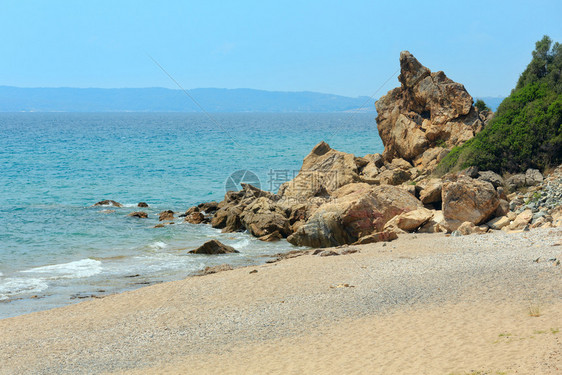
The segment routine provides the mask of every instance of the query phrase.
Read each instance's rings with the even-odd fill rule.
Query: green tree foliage
[[[479,99],[475,102],[474,106],[480,111],[489,111],[490,109],[483,100]]]
[[[459,147],[455,147],[439,165],[437,171],[441,173],[463,169],[469,166],[477,166],[482,170],[493,170],[500,173],[507,172],[519,172],[531,167],[542,169],[562,163],[562,47],[558,42],[553,45],[550,37],[546,36],[537,42],[532,61],[521,75],[514,90],[500,105],[494,117],[486,127],[471,140]]]

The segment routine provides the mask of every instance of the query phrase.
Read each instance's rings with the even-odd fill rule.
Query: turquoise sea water
[[[176,224],[161,228],[153,228],[158,222],[157,212],[168,209],[180,212],[199,202],[223,199],[228,176],[239,170],[249,170],[258,175],[263,190],[276,190],[284,174],[290,176],[300,168],[303,159],[318,142],[325,140],[335,149],[360,155],[383,151],[373,114],[213,114],[211,119],[203,114],[106,113],[101,114],[47,113],[0,113],[0,318],[41,310],[79,301],[84,297],[119,292],[156,282],[183,278],[209,265],[225,263],[239,265],[264,262],[266,255],[293,249],[287,242],[263,243],[244,233],[223,234],[207,225]],[[186,252],[212,237],[238,249],[241,254],[221,256],[194,256]],[[142,201],[149,203],[149,219],[137,219],[126,217]],[[90,206],[103,199],[112,199],[124,204],[123,208]]]

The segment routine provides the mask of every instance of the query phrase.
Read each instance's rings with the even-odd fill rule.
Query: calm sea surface
[[[199,202],[223,199],[227,178],[238,170],[249,170],[257,175],[262,189],[275,191],[285,175],[291,177],[300,167],[303,159],[318,142],[325,140],[335,149],[360,155],[383,151],[373,114],[214,114],[211,119],[202,114],[164,114],[128,113],[106,114],[42,113],[0,113],[0,318],[51,308],[79,301],[92,295],[103,295],[132,289],[152,283],[183,278],[207,266],[225,263],[240,265],[265,262],[268,255],[293,249],[286,241],[263,243],[244,233],[223,234],[207,225],[194,225],[178,222],[164,228],[153,228],[158,222],[158,212],[168,209],[180,212]],[[239,250],[241,254],[220,256],[199,256],[186,254],[189,250],[214,237]],[[126,217],[140,201],[148,202],[149,219],[137,219]],[[94,203],[104,199],[112,199],[124,204],[124,208],[92,207]]]

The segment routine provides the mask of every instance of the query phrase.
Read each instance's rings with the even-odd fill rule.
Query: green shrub
[[[483,170],[492,170],[499,173],[524,171],[528,168],[544,169],[562,163],[562,47],[558,42],[551,47],[551,40],[546,35],[541,41],[537,42],[532,61],[520,77],[516,87],[512,92],[500,105],[494,117],[484,129],[472,139],[460,147],[456,147],[442,160],[436,171],[441,174],[462,169],[471,166],[476,166]]]

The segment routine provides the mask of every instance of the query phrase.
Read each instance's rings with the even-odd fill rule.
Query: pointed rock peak
[[[326,143],[326,142],[322,141],[320,143],[315,146],[311,152],[313,154],[318,155],[316,156],[321,156],[325,154],[331,150],[330,146]]]
[[[431,74],[431,71],[420,63],[409,51],[402,51],[400,54],[400,61],[401,73],[398,79],[402,84],[404,88],[410,88],[416,85],[420,81]]]

